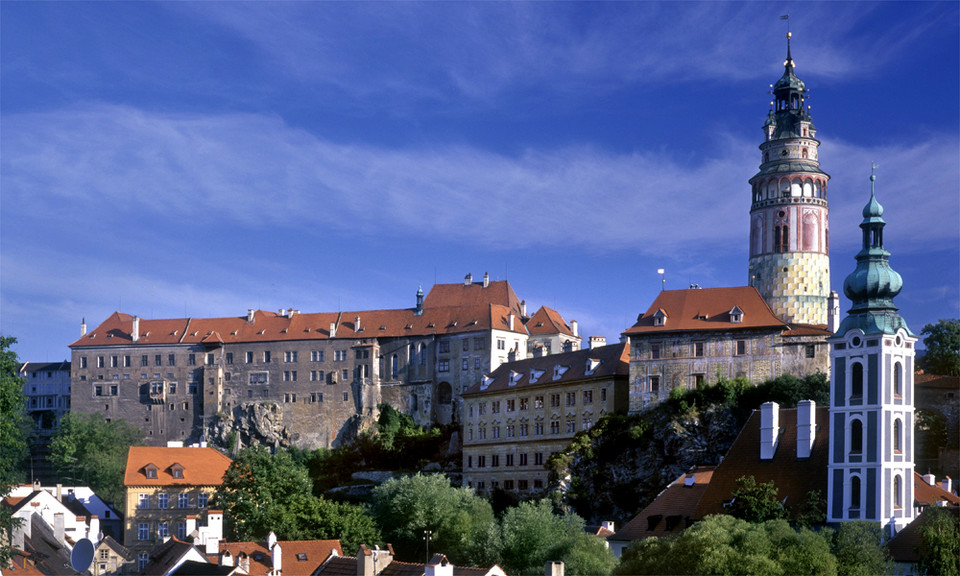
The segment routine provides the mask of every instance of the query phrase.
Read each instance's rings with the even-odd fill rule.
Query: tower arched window
[[[893,436],[894,452],[898,454],[902,454],[903,436],[903,428],[901,420],[898,417],[894,422]]]
[[[802,157],[803,159],[807,159],[808,157],[808,152],[807,148],[803,148],[802,151]],[[805,133],[805,128],[804,131]]]
[[[895,397],[902,397],[903,393],[903,373],[902,364],[898,361],[894,363],[894,393]]]
[[[852,365],[851,388],[850,404],[863,404],[863,380],[864,376],[863,371],[863,364],[859,362],[854,362]]]
[[[852,476],[850,483],[850,506],[851,510],[859,510],[861,506],[861,481],[859,476]]]
[[[896,475],[894,478],[893,488],[894,508],[902,508],[903,496],[903,484],[902,479],[900,475]]]
[[[858,456],[862,454],[863,450],[863,426],[862,421],[858,419],[851,420],[850,429],[850,456]]]

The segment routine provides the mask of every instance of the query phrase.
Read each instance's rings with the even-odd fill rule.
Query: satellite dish
[[[71,553],[71,566],[74,571],[82,573],[86,571],[91,566],[94,556],[94,546],[92,541],[84,537],[76,543]]]

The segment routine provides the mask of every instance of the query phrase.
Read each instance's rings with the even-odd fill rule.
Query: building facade
[[[463,450],[463,484],[482,492],[497,489],[522,493],[538,493],[547,487],[548,472],[545,466],[550,455],[565,449],[577,432],[588,430],[607,413],[626,413],[629,346],[625,343],[600,348],[536,357],[504,364],[464,393]]]
[[[117,312],[72,344],[72,401],[75,410],[123,419],[142,428],[150,444],[162,445],[169,441],[198,441],[204,438],[223,444],[231,442],[330,447],[352,438],[375,420],[379,403],[387,403],[413,416],[419,424],[448,424],[460,420],[460,394],[502,363],[525,356],[530,336],[521,303],[507,281],[474,280],[469,274],[461,284],[437,284],[425,297],[420,289],[414,308],[330,313],[304,313],[289,308],[274,312],[248,310],[246,317],[146,320]],[[538,338],[551,337],[543,331]]]
[[[805,103],[808,93],[805,84],[795,75],[788,32],[787,39],[787,55],[782,76],[773,86],[771,108],[763,127],[765,140],[761,145],[762,159],[759,172],[750,180],[751,187],[749,285],[755,287],[777,316],[789,323],[822,325],[827,323],[827,300],[830,296],[827,185],[829,176],[820,169],[815,126]]]
[[[629,410],[634,413],[666,399],[674,388],[691,389],[715,383],[718,379],[744,377],[755,384],[787,373],[800,376],[829,371],[829,353],[823,340],[830,334],[825,327],[789,325],[778,318],[754,288],[750,287],[664,290],[650,307],[624,335],[630,342]]]
[[[856,256],[857,267],[844,281],[844,292],[853,304],[836,334],[830,338],[832,363],[830,419],[832,436],[829,456],[828,521],[864,520],[878,522],[894,534],[916,518],[914,487],[914,345],[917,339],[897,311],[892,299],[902,290],[902,278],[889,265],[889,253],[883,245],[883,211],[874,194],[875,175],[871,175],[871,196],[862,213],[862,248]]]
[[[57,481],[57,476],[50,463],[50,443],[53,435],[59,428],[61,418],[70,410],[71,404],[70,362],[39,363],[35,362],[26,362],[19,367],[19,374],[23,381],[22,388],[25,400],[25,411],[35,424],[35,440],[30,443],[30,467],[31,479],[45,483],[51,483]]]
[[[125,493],[124,546],[136,555],[141,567],[149,557],[149,550],[173,537],[183,541],[203,522],[206,529],[216,534],[222,534],[223,512],[209,508],[230,462],[229,458],[213,448],[193,446],[188,447],[176,446],[164,447],[134,446],[129,449],[124,478]],[[217,544],[212,546],[215,551]]]

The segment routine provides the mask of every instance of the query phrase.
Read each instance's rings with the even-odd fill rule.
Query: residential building
[[[613,534],[606,536],[608,545],[615,556],[620,557],[625,549],[635,541],[651,537],[661,538],[677,535],[692,524],[696,508],[712,477],[715,466],[697,466],[670,483],[653,501],[631,520]]]
[[[136,556],[128,549],[120,544],[112,537],[106,535],[96,546],[94,550],[93,562],[89,569],[93,576],[126,576],[135,573],[136,566],[135,562]]]
[[[386,549],[361,547],[355,557],[332,555],[310,576],[506,576],[503,570],[495,564],[486,568],[455,566],[442,554],[436,554],[425,564],[395,561],[392,547],[388,545]]]
[[[34,440],[30,444],[30,467],[31,479],[46,483],[54,483],[58,478],[50,463],[50,443],[53,435],[59,428],[61,418],[70,410],[71,393],[70,370],[70,362],[58,362],[48,363],[26,362],[19,367],[19,376],[24,379],[22,387],[25,401],[25,412],[33,421],[35,428]]]
[[[582,339],[579,334],[578,322],[574,320],[567,324],[558,312],[542,305],[526,323],[529,334],[527,356],[529,357],[547,355],[555,353],[576,351],[580,349]],[[525,302],[520,303],[525,310]]]
[[[824,327],[788,324],[776,316],[754,287],[744,287],[671,290],[662,291],[650,307],[624,335],[630,341],[630,412],[637,412],[668,397],[673,388],[691,389],[714,383],[720,378],[744,377],[756,383],[785,374],[801,376],[829,370],[829,354],[824,340],[831,333]]]
[[[279,541],[272,531],[265,542],[220,542],[218,554],[208,555],[208,561],[221,566],[237,566],[245,574],[252,576],[279,576],[284,573],[289,574],[310,574],[317,570],[330,556],[343,556],[340,541],[336,539],[324,540]]]
[[[863,520],[878,522],[894,534],[912,521],[917,515],[912,479],[914,472],[914,345],[917,340],[892,302],[902,289],[902,278],[889,265],[889,254],[883,243],[883,209],[875,197],[875,174],[871,174],[871,196],[862,213],[862,248],[856,256],[857,266],[844,282],[844,292],[853,304],[835,335],[830,338],[832,363],[830,416],[833,439],[830,446],[830,480],[828,491],[828,521]]]
[[[202,569],[206,568],[208,563],[202,551],[195,545],[175,537],[171,537],[162,542],[154,544],[149,551],[142,551],[138,553],[138,573],[145,576],[170,576],[174,574],[200,574]],[[183,566],[189,567],[189,571],[180,571]]]
[[[193,446],[189,447],[176,446],[164,447],[132,446],[129,450],[125,469],[124,482],[126,496],[124,545],[138,556],[139,571],[149,558],[149,551],[159,543],[175,537],[183,541],[196,532],[194,542],[215,554],[222,534],[223,511],[210,509],[213,498],[221,485],[223,476],[232,460],[213,448]]]
[[[622,343],[616,345],[525,359],[506,363],[464,393],[463,446],[463,484],[482,492],[497,488],[520,493],[535,493],[546,489],[547,476],[546,462],[551,455],[566,448],[577,432],[588,430],[607,413],[625,413],[627,406],[627,385],[629,345]]]
[[[304,313],[291,309],[269,312],[250,310],[242,317],[148,320],[117,312],[72,344],[72,402],[75,410],[123,419],[142,428],[150,444],[163,445],[167,440],[198,441],[204,437],[222,443],[234,432],[243,443],[292,444],[312,448],[333,446],[350,439],[376,419],[378,403],[387,403],[408,414],[421,424],[460,422],[460,394],[504,362],[525,357],[530,336],[522,304],[507,281],[490,281],[488,274],[478,283],[469,274],[461,284],[436,284],[426,296],[419,289],[415,308],[325,313]],[[563,341],[560,347],[579,340],[555,312],[543,313],[551,321],[535,329],[539,341]]]
[[[96,519],[96,529],[93,533],[94,540],[99,539],[99,534],[121,538],[123,533],[122,516],[114,507],[106,503],[87,486],[66,486],[59,484],[52,486],[43,486],[37,482],[33,484],[23,484],[12,487],[7,495],[8,500],[32,501],[38,492],[45,492],[63,505],[72,516],[82,520],[88,527],[87,529],[75,528],[76,532],[68,535],[73,538],[83,537],[82,532],[90,532],[89,524]],[[72,522],[68,521],[65,525],[70,526]]]

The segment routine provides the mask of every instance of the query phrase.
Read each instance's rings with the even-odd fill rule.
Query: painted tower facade
[[[873,189],[875,175],[871,175],[871,198],[863,210],[861,251],[856,255],[856,269],[844,281],[844,292],[853,304],[835,335],[831,337],[831,388],[828,499],[828,522],[859,520],[879,522],[893,534],[915,518],[913,477],[914,473],[914,345],[917,339],[893,305],[893,299],[902,289],[902,277],[888,266],[889,253],[883,247],[883,209],[877,201]]]
[[[806,100],[808,93],[803,82],[795,75],[788,32],[787,37],[787,55],[784,74],[773,87],[774,101],[763,128],[765,140],[760,146],[762,161],[759,172],[750,180],[752,190],[749,273],[748,285],[755,287],[777,315],[788,323],[827,325],[830,288],[829,277],[827,184],[829,176],[820,169],[818,157],[819,143]]]

